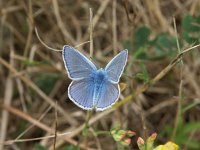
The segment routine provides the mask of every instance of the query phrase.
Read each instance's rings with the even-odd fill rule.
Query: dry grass
[[[173,18],[175,16],[178,33],[180,32],[180,22],[183,15],[189,13],[194,16],[198,13],[200,6],[200,2],[196,0],[183,1],[179,0],[162,1],[156,0],[113,1],[105,0],[92,0],[88,1],[84,0],[71,0],[33,1],[29,0],[25,1],[20,1],[12,0],[8,1],[0,0],[0,16],[1,21],[0,28],[0,100],[1,110],[0,122],[1,127],[0,134],[0,150],[16,149],[34,149],[35,144],[38,143],[45,146],[52,150],[55,144],[52,138],[56,133],[56,149],[61,149],[62,146],[67,144],[78,145],[83,149],[115,149],[117,145],[111,136],[96,135],[95,131],[98,130],[108,131],[118,122],[122,129],[129,129],[135,131],[138,136],[145,137],[143,128],[146,127],[148,134],[154,132],[160,133],[164,128],[166,124],[172,124],[176,128],[180,105],[189,104],[196,99],[200,99],[200,85],[199,70],[200,66],[199,51],[194,51],[188,54],[188,50],[184,51],[180,51],[178,56],[173,59],[168,58],[158,61],[149,61],[145,62],[151,78],[151,84],[142,84],[133,79],[126,76],[122,76],[122,81],[126,83],[127,87],[120,97],[121,101],[114,107],[102,112],[93,112],[88,124],[90,126],[89,131],[89,135],[85,140],[81,133],[85,128],[87,113],[74,105],[67,97],[67,88],[70,82],[65,71],[60,52],[51,51],[41,44],[36,35],[33,29],[36,27],[41,38],[47,45],[56,49],[61,49],[66,44],[78,47],[80,51],[88,56],[93,57],[98,66],[103,66],[116,54],[123,49],[123,42],[130,39],[138,26],[146,25],[152,29],[151,38],[155,38],[158,33],[163,32],[176,36],[173,23]],[[58,77],[54,85],[48,94],[42,90],[36,82],[37,77],[47,73],[53,74]],[[126,74],[133,75],[139,70],[140,61],[135,61],[130,51]],[[200,108],[197,106],[190,110],[188,114],[183,116],[183,120],[190,122],[200,120]],[[156,141],[161,142],[168,141],[172,137],[161,137]],[[187,137],[199,139],[199,133],[192,133]],[[91,26],[90,7],[93,11],[93,21]],[[130,146],[137,149],[135,138]],[[93,37],[93,45],[90,45],[87,41]],[[183,66],[176,65],[183,58]],[[94,32],[89,32],[92,27]],[[55,109],[58,113],[55,117]],[[184,47],[191,47],[191,44]],[[57,131],[55,134],[55,125]],[[186,150],[187,146],[182,148]],[[78,45],[85,42],[85,44]]]

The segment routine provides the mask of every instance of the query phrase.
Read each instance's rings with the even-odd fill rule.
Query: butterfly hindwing
[[[104,84],[99,92],[100,93],[98,101],[96,106],[96,110],[98,111],[102,111],[112,106],[119,98],[120,93],[119,86],[118,84],[114,84],[109,81],[105,82]]]
[[[94,89],[93,88],[93,83],[89,80],[91,79],[85,79],[77,81],[72,81],[72,82],[68,88],[68,95],[71,100],[77,105],[83,109],[87,110],[91,110],[93,107],[93,93]]]
[[[77,80],[85,78],[87,78],[92,71],[97,70],[94,64],[86,57],[77,50],[72,47],[66,45],[63,47],[63,51],[62,54],[65,66],[68,73],[69,78],[71,78],[73,80]]]
[[[120,78],[122,74],[127,61],[128,54],[128,50],[124,50],[122,51],[111,60],[107,65],[105,69],[106,70],[108,75],[108,79],[113,83],[118,83]]]

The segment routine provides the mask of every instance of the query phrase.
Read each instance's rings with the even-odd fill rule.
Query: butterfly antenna
[[[57,49],[55,49],[50,47],[42,41],[39,35],[36,27],[35,28],[35,32],[38,39],[40,41],[42,45],[51,50],[56,51],[61,51],[63,50]]]

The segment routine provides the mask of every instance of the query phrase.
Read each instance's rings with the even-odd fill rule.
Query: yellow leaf
[[[153,149],[156,150],[178,150],[179,148],[177,144],[176,146],[176,144],[172,142],[168,142],[164,145],[160,145]]]
[[[127,86],[127,84],[125,83],[119,83],[121,93],[124,89],[125,91],[125,89]]]

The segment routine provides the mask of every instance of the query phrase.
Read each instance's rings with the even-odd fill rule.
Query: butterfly
[[[77,50],[71,46],[65,45],[63,48],[62,55],[65,67],[67,71],[68,76],[72,81],[68,88],[68,96],[71,101],[81,108],[85,110],[89,110],[96,109],[96,111],[102,111],[110,107],[119,99],[120,91],[119,84],[119,80],[122,74],[126,64],[128,55],[128,50],[126,49],[122,51],[117,55],[108,63],[104,69],[102,68],[98,69],[89,59]]]

